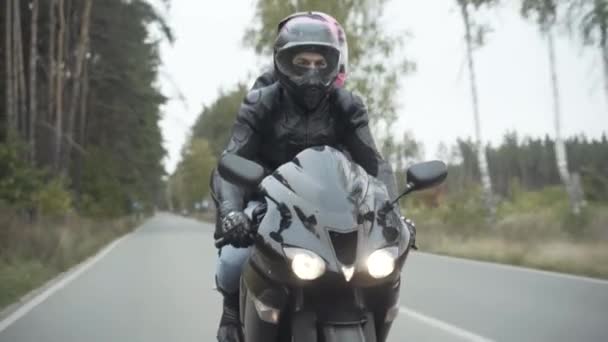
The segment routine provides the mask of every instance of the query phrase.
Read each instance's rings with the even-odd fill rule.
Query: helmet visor
[[[306,76],[312,73],[317,74],[324,85],[329,85],[335,78],[339,70],[340,54],[339,50],[333,46],[320,44],[301,44],[288,46],[277,51],[275,58],[278,70],[297,84],[304,80]]]

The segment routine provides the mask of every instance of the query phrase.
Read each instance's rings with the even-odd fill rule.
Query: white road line
[[[425,315],[405,307],[400,307],[399,312],[419,321],[444,331],[446,332],[464,339],[464,340],[472,342],[495,342],[491,339],[489,339],[448,323],[442,321]]]
[[[111,251],[120,243],[131,234],[127,234],[111,243],[96,254],[77,266],[75,270],[63,278],[58,281],[23,305],[0,322],[0,333],[7,329],[8,327],[21,318],[56,292],[64,287],[98,262]]]
[[[588,277],[570,274],[538,269],[534,269],[520,266],[498,263],[487,261],[469,259],[429,253],[423,252],[416,252],[416,254],[420,254],[424,256],[434,257],[451,262],[460,262],[479,265],[481,266],[501,268],[507,270],[528,273],[571,280],[582,281],[602,285],[608,285],[608,280]]]

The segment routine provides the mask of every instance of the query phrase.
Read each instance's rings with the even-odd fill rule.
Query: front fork
[[[240,301],[240,312],[245,340],[249,342],[268,341],[276,341],[281,334],[281,329],[285,327],[285,322],[279,323],[281,319],[285,314],[284,310],[289,309],[295,311],[290,316],[289,327],[293,335],[304,341],[316,341],[319,326],[316,313],[303,310],[302,305],[297,304],[303,300],[301,291],[292,294],[287,288],[278,286],[259,273],[251,264],[247,263],[241,278]],[[358,300],[360,306],[371,312],[366,317],[373,318],[377,342],[385,342],[392,324],[398,312],[398,304],[400,279],[396,279],[394,283],[390,283],[379,287],[355,291],[362,294]],[[293,301],[292,308],[288,305],[289,301]]]
[[[368,298],[368,303],[374,303],[373,313],[374,312],[376,332],[378,342],[385,342],[388,336],[391,327],[394,320],[397,316],[399,312],[399,302],[400,278],[397,278],[394,283],[371,290],[368,295],[372,298]]]

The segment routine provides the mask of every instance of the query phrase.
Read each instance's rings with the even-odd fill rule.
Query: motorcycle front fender
[[[366,321],[358,324],[323,324],[320,328],[320,333],[323,337],[323,341],[328,342],[340,342],[344,341],[355,342],[376,342],[376,332],[373,314],[368,313]]]
[[[348,323],[342,324],[335,322],[321,322],[317,323],[317,318],[315,314],[311,312],[294,313],[293,317],[292,326],[293,342],[317,342],[318,333],[322,336],[322,341],[329,342],[377,342],[373,316],[370,312],[365,322],[355,323]]]

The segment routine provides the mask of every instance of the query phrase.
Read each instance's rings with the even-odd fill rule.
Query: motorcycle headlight
[[[303,280],[314,280],[321,276],[326,271],[326,266],[323,259],[315,253],[305,249],[287,247],[283,248],[286,255],[291,261],[291,266],[293,271],[297,277]]]
[[[378,279],[383,278],[387,276],[393,272],[395,268],[395,261],[397,257],[397,247],[389,247],[381,249],[375,251],[368,257],[367,262],[367,266],[369,274],[374,278]]]

